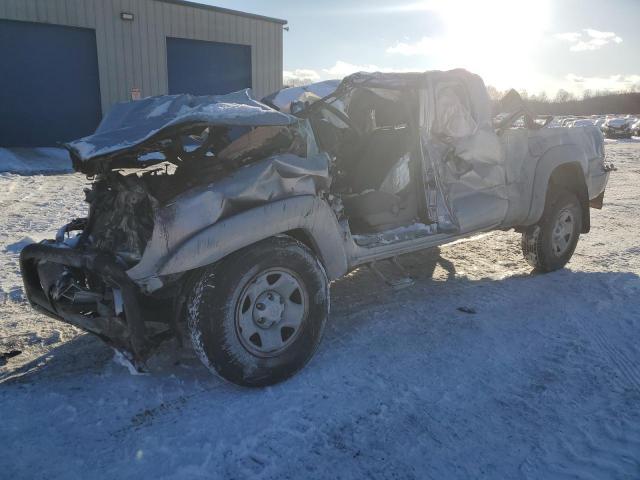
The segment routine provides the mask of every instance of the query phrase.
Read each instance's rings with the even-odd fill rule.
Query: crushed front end
[[[124,175],[118,171],[95,175],[91,188],[85,190],[86,200],[89,204],[89,217],[76,219],[60,229],[54,239],[26,246],[21,252],[20,261],[26,295],[33,307],[43,313],[97,335],[126,356],[139,369],[156,346],[176,333],[171,315],[173,300],[158,296],[152,299],[142,293],[139,286],[125,273],[140,260],[153,229],[155,210],[159,203],[149,186],[161,183],[165,180],[157,175],[141,177],[135,174]]]
[[[187,95],[157,97],[116,105],[103,120],[94,135],[67,144],[76,171],[85,174],[93,183],[84,192],[90,211],[87,217],[74,220],[59,230],[56,238],[27,246],[21,251],[20,262],[27,299],[38,311],[94,334],[118,350],[139,370],[161,341],[179,335],[178,323],[183,309],[189,270],[162,276],[155,270],[181,243],[217,221],[247,208],[287,195],[315,193],[316,178],[327,182],[328,174],[325,159],[319,156],[312,139],[306,135],[306,126],[293,117],[259,103],[245,91],[222,96],[198,97]],[[158,280],[151,289],[146,281],[150,276]],[[316,171],[307,165],[317,165]]]
[[[96,251],[73,249],[57,242],[45,242],[26,246],[21,253],[20,261],[26,294],[32,306],[41,312],[95,334],[123,353],[139,369],[155,346],[168,337],[169,328],[153,333],[148,330],[137,285],[125,274],[125,268],[116,256]]]

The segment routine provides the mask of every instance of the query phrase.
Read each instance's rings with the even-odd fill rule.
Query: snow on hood
[[[290,125],[298,120],[294,117],[271,108],[259,102],[252,97],[250,89],[240,91],[224,95],[196,96],[186,94],[151,97],[136,101],[116,104],[103,119],[94,134],[65,144],[68,149],[82,162],[99,157],[116,153],[136,146],[172,127],[194,123],[204,123],[214,125],[243,126],[262,126],[266,125],[283,126]]]
[[[319,99],[327,96],[333,93],[337,88],[341,80],[333,79],[302,86],[285,88],[266,97],[262,101],[270,105],[272,105],[280,111],[289,113],[290,109],[291,103],[297,101],[309,100],[313,98]]]

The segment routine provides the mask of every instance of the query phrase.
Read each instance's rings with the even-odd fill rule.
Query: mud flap
[[[590,200],[589,205],[592,208],[598,209],[602,209],[603,207],[604,191],[602,191],[598,196]]]

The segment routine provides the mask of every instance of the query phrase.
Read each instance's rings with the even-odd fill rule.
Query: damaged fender
[[[565,166],[578,169],[581,174],[574,179],[579,183],[574,186],[575,192],[582,205],[584,233],[588,231],[590,223],[589,195],[584,179],[584,173],[588,162],[583,150],[574,145],[560,145],[551,148],[541,157],[536,168],[529,211],[522,225],[532,225],[538,222],[543,215],[546,201],[547,187],[554,172],[560,167]]]
[[[147,291],[152,291],[160,287],[161,283],[158,277],[182,272],[211,264],[233,252],[271,236],[299,229],[303,230],[312,242],[311,246],[318,254],[330,279],[335,279],[346,273],[348,268],[347,256],[343,240],[344,234],[330,206],[323,200],[311,195],[301,195],[269,203],[237,214],[208,227],[187,239],[169,253],[152,259],[150,255],[126,273]],[[247,227],[256,224],[262,225],[260,229]]]

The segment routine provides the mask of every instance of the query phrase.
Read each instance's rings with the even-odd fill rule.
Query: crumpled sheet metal
[[[357,73],[345,78],[332,97],[340,98],[357,88],[395,90],[401,92],[412,90],[419,92],[420,132],[424,165],[423,175],[428,188],[427,206],[431,219],[437,222],[441,231],[462,232],[495,222],[508,208],[509,200],[507,188],[505,159],[500,142],[493,129],[491,102],[481,77],[461,69],[447,71],[433,71],[422,73]]]
[[[491,113],[491,103],[483,81],[479,76],[462,69],[446,71],[432,71],[421,73],[356,73],[344,79],[328,100],[348,98],[357,88],[366,89],[376,93],[394,91],[418,91],[422,152],[425,158],[424,173],[425,182],[432,190],[427,192],[429,215],[445,231],[463,231],[466,227],[459,220],[456,210],[456,204],[467,195],[474,192],[484,208],[506,210],[508,201],[505,185],[505,171],[504,158],[499,141],[493,131]],[[464,166],[465,161],[472,169],[453,168],[456,163],[448,163],[447,159],[451,153],[460,160],[459,165]],[[468,227],[483,219],[470,220],[468,214],[465,220]],[[457,92],[465,93],[462,97]]]
[[[422,90],[431,85],[455,81],[462,83],[470,97],[473,110],[472,114],[479,127],[491,125],[491,101],[487,93],[485,85],[481,77],[463,69],[454,69],[447,71],[429,71],[422,73],[385,73],[377,72],[371,73],[359,72],[346,77],[336,89],[335,96],[339,96],[343,93],[355,87],[374,89],[411,90]]]
[[[140,262],[127,273],[134,279],[140,279],[153,275],[157,267],[168,254],[180,244],[191,236],[223,219],[245,210],[284,198],[300,195],[317,195],[319,191],[327,190],[330,184],[329,169],[329,158],[324,152],[304,158],[291,154],[275,155],[242,168],[217,182],[192,189],[178,196],[169,204],[156,211],[153,234]],[[256,225],[247,225],[247,228],[256,228]]]
[[[141,144],[169,128],[192,123],[202,123],[212,125],[238,126],[289,125],[296,123],[298,119],[285,113],[280,112],[252,98],[250,89],[224,95],[196,96],[186,94],[151,97],[136,101],[116,104],[103,119],[94,134],[68,143],[65,145],[79,160],[84,161],[123,151]]]
[[[477,130],[478,125],[470,110],[463,105],[455,91],[450,87],[446,87],[439,90],[437,97],[437,105],[436,109],[437,113],[436,120],[432,126],[434,133],[440,137],[455,140],[474,135]]]
[[[453,210],[448,186],[446,182],[446,166],[444,163],[444,159],[450,149],[448,145],[442,142],[435,142],[428,136],[426,131],[421,132],[421,141],[424,158],[423,171],[425,182],[429,187],[429,213],[431,220],[437,222],[440,229],[444,231],[460,231],[460,226]]]
[[[504,185],[506,176],[504,157],[501,145],[492,127],[490,101],[481,78],[462,69],[448,72],[428,72],[424,74],[426,83],[420,94],[420,122],[422,149],[425,156],[424,173],[426,184],[436,188],[435,202],[431,201],[430,215],[435,215],[440,228],[445,231],[464,231],[477,222],[482,222],[481,209],[471,215],[455,210],[465,195],[474,194],[483,208],[488,207],[494,209],[497,205],[506,210],[508,203],[508,193]],[[457,92],[465,92],[461,98]]]
[[[440,188],[444,204],[439,210],[438,221],[443,225],[449,225],[457,231],[468,231],[472,225],[484,223],[482,219],[485,215],[495,215],[489,209],[501,209],[506,212],[509,201],[506,186],[506,170],[503,152],[498,138],[492,130],[480,129],[471,135],[459,138],[447,143],[440,143],[431,137],[429,144],[430,157],[438,159],[434,172],[439,177],[436,183]],[[473,195],[476,200],[473,204],[462,200],[469,195]]]

